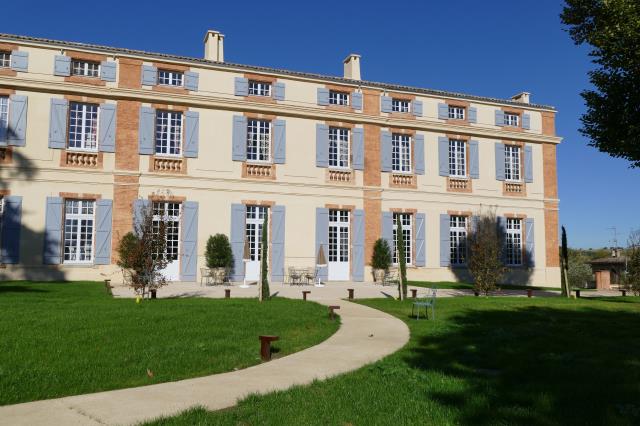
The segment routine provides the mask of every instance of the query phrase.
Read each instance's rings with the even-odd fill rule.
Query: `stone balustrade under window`
[[[99,153],[95,152],[83,152],[67,151],[64,154],[64,158],[63,165],[70,167],[95,168],[98,168],[100,165]]]
[[[156,172],[177,173],[185,173],[185,167],[184,160],[181,158],[154,157],[153,157],[152,162],[152,171]]]
[[[353,182],[354,174],[352,170],[328,169],[328,179],[330,182],[345,183],[349,183]]]

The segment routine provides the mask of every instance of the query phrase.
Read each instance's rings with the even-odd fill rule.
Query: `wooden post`
[[[260,353],[262,361],[269,361],[271,358],[271,342],[274,341],[279,340],[279,336],[269,335],[260,335],[259,339],[261,343]]]
[[[622,297],[625,297],[626,295],[626,289],[621,289],[623,290],[620,290],[622,294]]]
[[[575,290],[576,294],[576,298],[580,298],[581,297],[580,292],[580,290],[578,289]]]
[[[534,290],[530,289],[527,289],[527,297],[530,298],[532,297],[532,291]]]
[[[412,297],[414,299],[418,298],[417,297],[417,289],[411,289]]]
[[[229,299],[231,295],[231,290],[229,289],[225,289],[225,298]]]
[[[302,291],[303,299],[305,301],[307,301],[307,295],[311,292],[308,290],[304,291]]]
[[[349,300],[353,300],[354,298],[354,289],[350,289],[352,288],[346,290],[348,290],[348,298]]]
[[[157,297],[157,290],[155,289],[151,289],[153,290],[150,290],[151,299],[156,299]]]
[[[340,309],[340,306],[334,305],[330,306],[329,307],[329,316],[330,320],[334,320],[335,318],[335,310]]]

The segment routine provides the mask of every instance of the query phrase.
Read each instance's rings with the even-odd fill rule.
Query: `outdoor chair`
[[[293,285],[298,285],[302,284],[303,273],[304,272],[294,267],[289,267],[288,270],[288,274],[287,278],[288,284]]]
[[[424,299],[413,302],[412,311],[412,316],[416,315],[416,319],[419,319],[420,308],[425,307],[425,315],[428,320],[428,309],[431,309],[432,319],[435,319],[435,307],[436,295],[437,289],[432,287]]]
[[[398,270],[397,268],[390,268],[385,272],[382,283],[383,286],[390,285],[399,285],[400,282]]]
[[[201,269],[201,278],[200,282],[201,286],[204,285],[209,285],[211,281],[212,277],[212,272],[210,268],[206,268],[204,267],[199,269]]]
[[[315,284],[317,277],[319,269],[319,268],[315,267],[311,267],[309,268],[305,268],[304,271],[304,278],[306,281],[306,285],[311,285]]]
[[[225,278],[227,274],[227,269],[225,268],[216,268],[211,270],[211,281],[213,285],[221,285],[225,282]]]

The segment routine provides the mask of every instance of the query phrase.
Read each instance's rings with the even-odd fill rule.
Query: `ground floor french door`
[[[160,271],[167,281],[180,281],[180,262],[179,258],[180,242],[180,224],[181,204],[173,202],[153,202],[153,221],[154,229],[158,229],[160,221],[165,219],[167,224],[166,235],[166,249],[164,254],[168,261],[166,267]]]
[[[339,281],[345,281],[350,279],[350,212],[347,210],[329,210],[329,214],[328,263],[328,280]]]
[[[261,251],[262,235],[262,231],[265,217],[268,213],[268,207],[260,206],[246,206],[245,238],[249,249],[249,259],[245,261],[246,265],[245,278],[248,281],[258,281],[260,277]]]

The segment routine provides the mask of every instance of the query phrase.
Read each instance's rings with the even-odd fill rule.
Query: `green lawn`
[[[150,300],[137,305],[133,299],[114,299],[106,295],[103,284],[94,282],[50,283],[0,282],[0,405],[170,381],[244,368],[260,362],[258,334],[277,334],[281,339],[275,344],[276,356],[282,356],[316,344],[326,339],[337,330],[339,324],[328,320],[326,307],[313,303],[278,298],[262,303],[254,299],[217,299],[191,298]]]
[[[156,425],[208,424],[213,425],[309,425],[465,424],[586,425],[640,424],[640,298],[583,299],[545,298],[462,298],[438,299],[436,321],[409,319],[410,301],[403,303],[387,299],[367,300],[364,304],[389,312],[407,322],[411,331],[411,340],[405,348],[379,362],[334,379],[263,396],[250,396],[234,408],[213,413],[200,409],[191,410],[180,416],[156,422]]]
[[[442,281],[438,282],[422,281],[408,281],[408,285],[419,287],[445,289],[460,289],[473,290],[473,284],[464,282],[458,282]],[[508,290],[522,290],[524,291],[529,289],[538,290],[545,290],[560,291],[560,288],[554,287],[532,286],[524,286],[505,284],[497,286],[501,289]],[[585,292],[585,289],[581,290]]]

